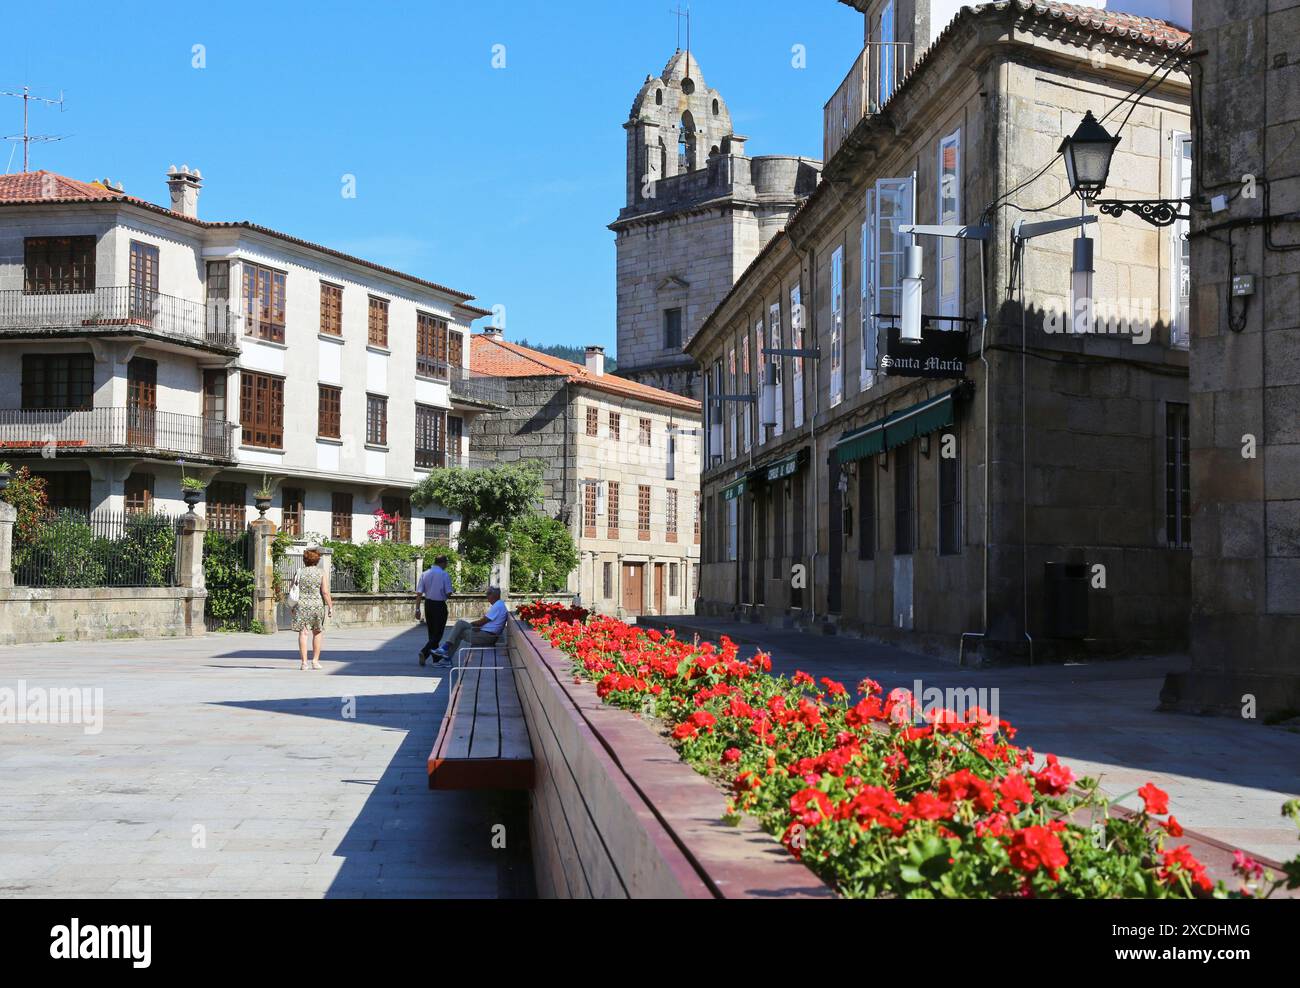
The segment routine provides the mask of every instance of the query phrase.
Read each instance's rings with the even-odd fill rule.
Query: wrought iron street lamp
[[[1105,186],[1114,151],[1121,138],[1109,134],[1093,115],[1091,111],[1087,111],[1074,134],[1063,139],[1058,149],[1064,158],[1071,191],[1085,201],[1093,201]]]

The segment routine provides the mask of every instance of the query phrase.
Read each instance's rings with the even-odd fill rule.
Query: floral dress
[[[325,623],[326,611],[321,591],[323,572],[319,566],[302,567],[298,572],[299,600],[293,613],[292,630],[297,631],[309,629],[315,632],[322,631]]]

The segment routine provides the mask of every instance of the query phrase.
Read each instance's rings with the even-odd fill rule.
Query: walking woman
[[[313,652],[311,668],[319,671],[323,632],[327,616],[333,618],[332,600],[324,571],[318,566],[322,554],[315,549],[310,548],[304,551],[302,559],[303,566],[295,576],[295,585],[299,592],[298,601],[293,611],[292,629],[298,632],[301,670],[308,670],[308,642],[310,637]]]

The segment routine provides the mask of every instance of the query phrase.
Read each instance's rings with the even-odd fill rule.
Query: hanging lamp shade
[[[1120,138],[1109,133],[1088,110],[1074,134],[1064,139],[1057,150],[1064,158],[1071,191],[1085,199],[1094,199],[1105,186],[1113,154]]]

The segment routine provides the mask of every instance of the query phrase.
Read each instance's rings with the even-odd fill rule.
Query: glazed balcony
[[[448,367],[450,379],[450,390],[453,403],[479,406],[497,409],[507,408],[509,401],[508,383],[506,378],[489,375],[479,374],[458,366]]]
[[[832,97],[824,106],[824,137],[823,162],[827,164],[862,118],[879,112],[898,87],[907,71],[909,44],[898,42],[872,42],[864,47]]]
[[[74,293],[33,293],[20,290],[0,290],[0,337],[142,337],[161,342],[225,352],[238,352],[240,328],[238,315],[224,302],[210,305],[129,286],[119,286]]]
[[[32,456],[138,456],[149,459],[183,459],[203,463],[234,463],[233,424],[219,419],[155,410],[124,407],[97,407],[85,409],[0,409],[0,459],[16,459]]]

